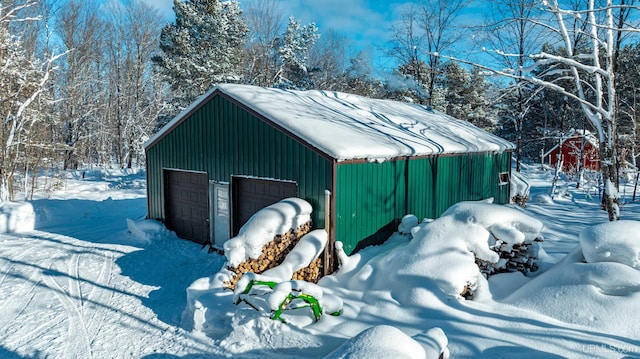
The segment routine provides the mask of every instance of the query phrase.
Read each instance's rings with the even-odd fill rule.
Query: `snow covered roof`
[[[323,153],[339,161],[355,159],[384,160],[402,156],[426,156],[445,153],[488,152],[500,152],[513,149],[513,144],[476,127],[469,122],[458,120],[440,112],[428,109],[421,105],[387,100],[373,99],[357,95],[328,91],[298,91],[233,84],[220,84],[202,96],[169,123],[145,144],[146,149],[150,147],[183,121],[215,95],[224,94],[249,109]]]

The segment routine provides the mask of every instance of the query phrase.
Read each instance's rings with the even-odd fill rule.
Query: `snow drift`
[[[16,233],[33,231],[35,227],[36,217],[33,206],[28,202],[22,202],[18,203],[14,202],[0,202],[0,233]]]
[[[397,328],[387,325],[378,325],[365,330],[353,338],[344,343],[338,348],[323,358],[325,359],[366,358],[393,358],[400,359],[449,358],[449,353],[447,347],[447,341],[446,337],[440,328],[434,328],[424,333],[419,334],[423,339],[420,343]],[[428,338],[430,343],[424,346],[424,338]]]
[[[621,221],[609,222],[587,228],[581,232],[579,237],[582,248],[582,252],[587,262],[591,263],[604,262],[616,262],[640,270],[640,222],[625,220],[619,220]]]
[[[504,301],[515,306],[540,312],[568,323],[580,324],[599,329],[625,337],[640,338],[640,326],[631,323],[640,323],[640,313],[633,308],[640,300],[640,269],[639,265],[640,251],[640,221],[624,221],[608,222],[585,228],[579,235],[580,244],[561,261],[507,297]]]
[[[453,206],[439,218],[433,221],[425,221],[415,227],[411,231],[413,239],[406,244],[382,256],[374,258],[359,269],[359,273],[348,273],[349,269],[358,267],[349,261],[355,260],[338,253],[343,262],[337,274],[344,278],[371,278],[371,287],[377,289],[388,287],[390,283],[399,283],[403,287],[420,288],[429,283],[435,284],[445,295],[457,297],[466,290],[471,289],[479,295],[488,291],[486,279],[482,275],[476,262],[476,258],[491,263],[499,264],[500,256],[490,248],[499,238],[507,247],[526,242],[531,242],[535,239],[541,237],[542,223],[513,208],[494,204],[488,201],[462,202]],[[416,299],[409,296],[407,291],[398,288],[392,295],[403,304],[413,305]],[[406,223],[414,220],[409,215],[400,227],[406,227]],[[348,285],[357,284],[347,279]]]

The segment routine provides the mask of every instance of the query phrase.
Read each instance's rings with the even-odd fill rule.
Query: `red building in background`
[[[563,137],[561,142],[543,154],[543,162],[550,166],[555,167],[558,160],[562,160],[562,170],[566,172],[574,171],[578,169],[578,164],[580,161],[580,152],[584,145],[582,160],[582,164],[583,168],[594,170],[600,170],[599,150],[598,141],[596,137],[588,131],[578,130],[573,130]]]

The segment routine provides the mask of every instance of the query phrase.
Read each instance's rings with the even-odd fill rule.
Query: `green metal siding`
[[[486,153],[455,155],[413,159],[409,161],[409,192],[413,194],[409,199],[409,211],[421,218],[437,218],[452,205],[460,201],[479,200],[493,197],[495,203],[503,204],[509,202],[509,185],[499,185],[499,172],[509,172],[511,151],[498,154]]]
[[[336,170],[336,187],[335,192],[336,214],[336,240],[343,242],[345,252],[349,254],[363,246],[380,242],[380,235],[389,237],[386,228],[397,226],[397,219],[406,214],[404,205],[406,194],[406,184],[405,179],[406,161],[388,161],[380,163],[369,162],[357,163],[338,163]]]
[[[506,204],[509,199],[509,185],[499,185],[499,173],[510,171],[510,151],[499,154],[484,153],[452,155],[405,159],[378,163],[371,162],[339,163],[336,170],[336,240],[343,241],[345,252],[349,254],[365,245],[379,243],[387,239],[405,214],[414,214],[420,218],[437,218],[453,204],[466,200],[477,200],[493,197],[496,203]]]
[[[331,190],[332,180],[332,162],[284,133],[221,96],[215,96],[193,114],[147,150],[148,201],[149,217],[164,220],[164,197],[162,179],[162,168],[172,168],[207,172],[210,180],[229,182],[232,175],[244,175],[294,181],[298,183],[299,196],[311,203],[314,209],[313,220],[316,227],[323,228],[325,223],[324,194],[325,189]]]

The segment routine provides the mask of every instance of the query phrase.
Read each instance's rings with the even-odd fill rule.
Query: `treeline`
[[[152,133],[157,118],[165,111],[164,85],[152,67],[151,58],[158,50],[158,39],[162,24],[157,12],[138,0],[126,6],[117,1],[106,2],[98,7],[97,2],[74,0],[67,1],[3,0],[0,5],[0,110],[3,120],[0,130],[0,200],[13,198],[17,190],[31,196],[37,175],[43,171],[51,174],[61,170],[101,166],[131,167],[142,161],[141,143]]]
[[[540,151],[554,145],[558,136],[572,128],[589,128],[579,103],[553,91],[519,80],[499,80],[480,63],[488,60],[517,73],[529,65],[531,48],[561,55],[564,50],[544,34],[543,17],[534,0],[507,1],[509,7],[495,0],[485,10],[492,15],[473,27],[463,26],[464,0],[439,0],[417,1],[404,9],[396,23],[371,25],[390,29],[390,42],[371,45],[383,48],[393,68],[381,69],[372,64],[377,62],[367,50],[359,51],[344,35],[328,29],[318,29],[314,23],[305,24],[279,10],[276,0],[255,1],[243,9],[237,1],[205,0],[174,0],[175,19],[169,23],[144,1],[28,0],[0,0],[0,109],[3,120],[0,135],[0,199],[12,198],[16,192],[32,193],[37,172],[108,166],[128,168],[144,164],[143,142],[198,96],[219,83],[229,82],[293,89],[318,89],[348,92],[371,97],[423,103],[517,142],[523,158],[538,159]],[[636,88],[640,87],[639,49],[625,38],[615,61],[619,62],[619,131],[626,142],[618,142],[634,157],[636,145]],[[470,61],[453,61],[439,54],[459,51],[471,37],[500,50]],[[564,81],[562,72],[550,70],[539,75],[550,81]]]

